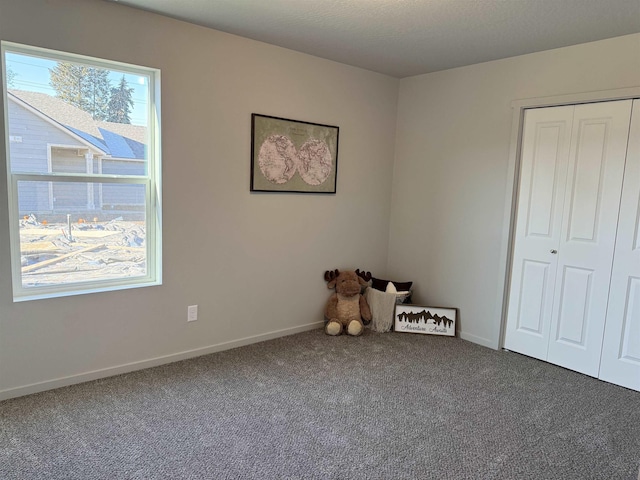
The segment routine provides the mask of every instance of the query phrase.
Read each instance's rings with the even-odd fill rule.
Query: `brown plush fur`
[[[368,303],[361,293],[361,286],[367,285],[367,282],[353,271],[346,271],[340,272],[336,270],[335,274],[325,275],[328,281],[328,288],[335,288],[336,292],[329,298],[325,307],[325,317],[327,321],[325,325],[325,332],[330,335],[338,335],[344,331],[349,334],[356,336],[362,334],[365,325],[371,321],[371,312]]]

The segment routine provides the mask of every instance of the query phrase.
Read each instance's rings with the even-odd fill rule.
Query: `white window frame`
[[[3,112],[5,128],[6,162],[10,232],[10,240],[13,298],[14,302],[57,297],[158,285],[162,284],[161,199],[160,85],[160,70],[153,68],[112,61],[9,42],[1,41],[0,48],[3,75],[2,82],[2,91],[5,108]],[[50,172],[37,173],[12,172],[10,154],[7,83],[6,72],[6,52],[50,58],[56,61],[65,61],[89,65],[95,67],[147,76],[149,80],[147,167],[146,175],[61,174]],[[52,181],[129,184],[141,184],[146,186],[146,206],[145,210],[146,228],[146,255],[147,275],[122,279],[82,281],[55,285],[23,287],[22,280],[21,254],[19,224],[18,181]]]

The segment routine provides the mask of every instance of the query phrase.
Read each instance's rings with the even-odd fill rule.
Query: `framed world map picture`
[[[335,194],[336,190],[339,127],[262,115],[253,113],[252,118],[251,170],[250,191],[255,192],[278,192]]]

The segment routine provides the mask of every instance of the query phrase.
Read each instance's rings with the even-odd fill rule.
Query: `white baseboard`
[[[55,379],[8,389],[0,391],[0,401],[62,387],[144,369],[175,362],[234,348],[290,335],[323,327],[324,321],[288,328],[213,345],[191,350],[140,361]]]
[[[458,332],[460,338],[492,349],[497,350],[498,348],[498,342],[493,340],[467,333],[463,332]]]

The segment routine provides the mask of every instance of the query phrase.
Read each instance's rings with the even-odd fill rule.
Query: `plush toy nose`
[[[345,293],[353,295],[357,293],[360,293],[360,286],[358,282],[350,282],[346,284],[345,284],[343,288]]]

